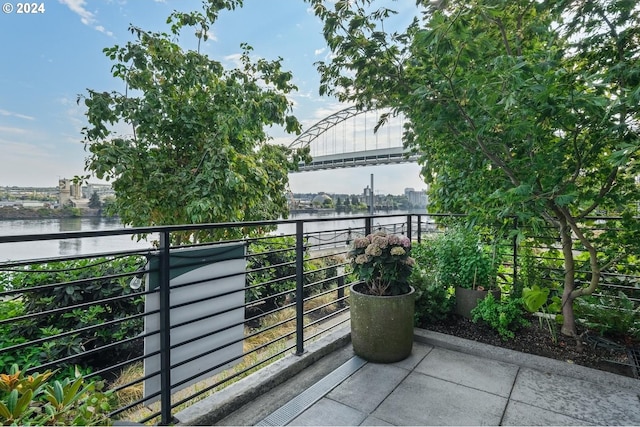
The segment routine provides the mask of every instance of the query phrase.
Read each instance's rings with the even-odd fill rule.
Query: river
[[[11,243],[0,244],[0,261],[42,258],[124,250],[148,248],[151,244],[145,241],[138,242],[127,235],[121,236],[109,236],[97,238],[88,238]],[[119,220],[111,218],[88,217],[86,218],[32,219],[8,220],[0,220],[0,236],[31,234],[43,234],[76,231],[95,231],[117,229],[124,228]]]
[[[0,244],[0,261],[45,258],[49,257],[66,256],[134,249],[145,249],[151,247],[150,241],[156,240],[158,236],[150,236],[148,241],[138,241],[127,235],[92,238],[88,238]],[[124,228],[118,219],[108,218],[92,217],[83,218],[0,220],[0,236],[31,234],[43,234],[74,231],[95,231],[117,229]],[[305,226],[305,232],[314,232],[339,228],[362,227],[362,221],[348,220],[353,214],[338,213],[332,212],[304,213],[292,214],[289,219],[335,218],[337,220],[312,223]],[[281,224],[274,234],[295,234],[295,224]],[[388,219],[381,218],[374,221],[374,225],[402,221],[398,218]],[[398,210],[380,213],[382,214],[406,214],[407,212]]]

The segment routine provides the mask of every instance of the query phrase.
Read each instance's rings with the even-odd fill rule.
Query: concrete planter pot
[[[358,291],[362,284],[351,285],[350,291],[351,338],[354,352],[365,360],[377,363],[390,363],[402,360],[411,354],[413,342],[413,329],[415,298],[415,291],[412,287],[410,293],[396,296],[375,296],[364,294]]]
[[[500,289],[494,290],[482,290],[463,288],[456,285],[455,292],[455,298],[456,304],[455,313],[466,318],[471,319],[472,317],[471,312],[477,305],[478,301],[484,299],[490,291],[496,300],[500,300],[501,294]]]

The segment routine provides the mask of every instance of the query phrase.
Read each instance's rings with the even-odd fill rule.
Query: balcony
[[[376,229],[409,236],[416,242],[435,230],[433,224],[438,215],[381,215],[297,220],[179,226],[0,237],[0,245],[49,241],[71,242],[80,239],[107,239],[117,236],[146,235],[150,245],[143,249],[112,251],[42,259],[20,259],[0,263],[2,304],[13,304],[18,308],[0,320],[2,331],[19,331],[0,347],[0,362],[25,360],[30,372],[90,365],[87,377],[103,379],[117,400],[109,416],[115,420],[154,424],[212,424],[249,425],[472,424],[640,424],[638,380],[495,348],[416,329],[414,351],[410,359],[393,365],[376,365],[354,358],[349,345],[349,314],[346,291],[351,282],[344,257],[353,238]],[[503,253],[507,281],[517,274],[518,256],[515,242]],[[214,243],[183,244],[194,235],[228,236]],[[270,230],[267,237],[253,237],[256,230]]]
[[[637,394],[640,390],[638,380],[563,362],[495,347],[425,330],[416,330],[414,348],[410,358],[394,364],[375,364],[366,362],[354,355],[349,345],[347,327],[309,347],[309,353],[284,359],[273,364],[265,374],[255,374],[176,415],[185,425],[490,425],[636,425],[640,419],[640,407],[637,403]]]

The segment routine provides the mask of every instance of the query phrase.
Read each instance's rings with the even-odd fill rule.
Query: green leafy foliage
[[[498,332],[502,339],[511,339],[515,337],[514,331],[521,327],[530,324],[523,316],[522,299],[518,298],[504,300],[496,300],[490,292],[484,299],[479,301],[477,306],[472,311],[472,319],[474,322],[483,321]]]
[[[77,370],[74,376],[58,380],[54,379],[53,372],[47,371],[42,374],[25,375],[14,363],[7,373],[0,374],[0,424],[5,425],[112,425],[106,414],[110,411],[109,393],[102,393],[102,383],[92,382],[86,383],[84,378]]]
[[[99,178],[111,181],[117,197],[110,209],[118,213],[123,223],[135,226],[224,222],[275,219],[288,215],[285,193],[289,171],[296,169],[300,160],[308,159],[308,150],[293,151],[281,145],[269,144],[265,129],[270,126],[280,126],[290,133],[300,133],[300,124],[290,112],[292,105],[286,95],[296,90],[291,73],[282,69],[282,61],[252,60],[252,48],[243,43],[239,68],[226,70],[220,63],[199,52],[200,43],[207,41],[207,31],[214,23],[221,9],[234,8],[240,1],[204,2],[203,12],[175,12],[167,19],[171,26],[170,34],[150,32],[131,26],[134,41],[104,49],[104,53],[113,62],[112,73],[126,88],[125,93],[90,90],[78,98],[87,108],[88,126],[83,129],[85,146],[89,153],[85,167]],[[176,242],[200,241],[256,235],[265,230],[228,228],[175,235]],[[178,42],[185,27],[194,29],[199,50],[184,50]],[[131,136],[121,136],[110,128],[115,122],[131,126]]]
[[[537,285],[530,287],[524,287],[522,291],[522,303],[524,308],[533,314],[539,312],[543,314],[539,318],[541,328],[546,321],[546,326],[551,336],[554,343],[557,341],[557,331],[556,323],[548,315],[556,315],[555,319],[558,321],[562,320],[560,315],[562,302],[560,297],[556,295],[549,298],[551,289],[547,287],[541,287]]]
[[[477,289],[477,288],[490,289],[495,286],[495,282],[497,271],[497,264],[484,247],[478,234],[468,227],[456,225],[448,228],[442,233],[435,237],[434,245],[435,269],[439,281],[449,286]]]
[[[636,204],[640,198],[636,182],[640,144],[638,86],[640,44],[636,43],[640,21],[640,5],[630,1],[497,2],[485,0],[434,2],[418,2],[416,17],[404,32],[390,33],[384,31],[391,11],[381,7],[373,0],[338,1],[330,8],[323,0],[308,0],[324,24],[324,36],[333,53],[329,60],[317,64],[321,77],[321,91],[362,107],[386,107],[407,117],[404,145],[421,156],[422,174],[430,185],[430,207],[440,212],[465,213],[490,221],[517,215],[520,226],[532,231],[550,227],[543,238],[553,233],[561,242],[563,267],[561,289],[564,334],[575,335],[574,299],[593,293],[600,282],[601,269],[620,257],[638,252],[638,225]],[[586,218],[597,211],[621,214],[619,244],[598,240],[598,234],[585,234]],[[589,256],[587,283],[575,278],[574,235]]]
[[[597,331],[600,335],[611,335],[619,337],[628,337],[634,340],[640,340],[640,305],[636,304],[627,296],[625,292],[620,291],[616,293],[618,294],[597,296],[590,296],[577,302],[576,311],[578,317],[589,329]]]
[[[97,193],[98,192],[93,192],[93,193],[90,198],[88,206],[93,209],[99,209],[102,207],[102,203]]]
[[[542,288],[535,284],[532,288],[524,288],[522,294],[523,304],[526,309],[530,312],[535,312],[541,309],[547,302],[550,290],[549,288]]]
[[[419,243],[414,243],[412,247],[412,255],[415,260],[415,265],[411,275],[409,281],[416,291],[415,312],[415,317],[416,323],[428,325],[429,322],[443,320],[452,312],[455,301],[453,297],[453,288],[441,281],[437,280],[435,250],[433,239],[426,239]]]
[[[247,284],[246,299],[248,303],[259,301],[264,302],[269,309],[280,306],[293,299],[296,286],[296,260],[295,237],[271,237],[257,239],[250,243],[247,252],[247,268],[249,272],[246,280]],[[305,250],[303,265],[304,272],[303,281],[305,288],[305,296],[327,289],[335,285],[335,282],[323,280],[336,276],[337,268],[334,266],[341,262],[333,257],[310,259],[309,255]],[[309,286],[317,282],[321,282],[313,286]]]
[[[3,274],[0,279],[4,288],[23,291],[16,299],[0,302],[0,320],[9,320],[24,314],[34,315],[34,317],[0,325],[0,347],[4,348],[48,337],[53,338],[34,346],[19,349],[0,352],[0,370],[5,370],[14,363],[20,363],[24,367],[36,366],[42,363],[73,355],[117,341],[137,336],[142,330],[142,319],[120,320],[143,311],[144,302],[142,297],[135,295],[142,290],[132,290],[128,284],[132,276],[116,277],[111,276],[134,272],[145,262],[144,258],[134,256],[122,258],[102,258],[55,262],[28,266],[21,270]],[[112,349],[101,363],[99,354],[95,356],[93,362],[99,365],[128,358],[135,345],[130,343]],[[76,330],[101,325],[85,332],[72,333]],[[69,308],[61,312],[50,313],[52,308]],[[80,308],[70,308],[78,304],[88,304]]]

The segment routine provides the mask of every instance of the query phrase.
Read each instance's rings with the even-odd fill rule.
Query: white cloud
[[[218,41],[218,39],[214,32],[210,30],[205,32],[205,34],[207,37],[207,41]],[[159,0],[155,0],[157,1]]]
[[[0,126],[0,133],[7,133],[20,134],[24,134],[28,132],[25,129],[9,127],[4,127]]]
[[[91,26],[96,30],[109,36],[113,36],[112,32],[107,30],[101,25],[93,25],[97,23],[97,20],[94,13],[90,11],[85,8],[86,2],[85,0],[59,0],[60,3],[67,6],[71,11],[75,13],[79,16],[81,21],[84,25]]]
[[[96,30],[105,34],[111,37],[113,36],[113,32],[107,30],[101,25],[99,25],[95,27]]]
[[[318,56],[324,53],[326,49],[326,47],[324,47],[320,49],[316,49],[314,52],[314,55],[317,56]]]
[[[31,116],[24,115],[22,114],[0,109],[0,115],[5,116],[18,118],[28,120],[35,120],[35,118]]]
[[[86,25],[90,25],[96,21],[95,16],[92,12],[88,11],[85,7],[86,1],[84,0],[59,0],[59,2],[67,6],[72,11],[80,16],[82,23]]]
[[[11,162],[7,161],[7,166],[11,163],[18,165],[24,165],[29,159],[37,157],[42,158],[48,158],[52,157],[50,152],[41,149],[38,145],[34,144],[0,139],[0,151],[2,151],[6,157],[6,160],[11,159]]]
[[[234,54],[228,55],[223,58],[226,62],[233,64],[233,66],[237,68],[241,68],[242,64],[241,60],[242,54],[238,53]]]
[[[313,113],[312,118],[314,122],[319,121],[337,112],[349,107],[349,105],[343,103],[339,103],[335,102],[337,103],[332,103],[317,109]]]

